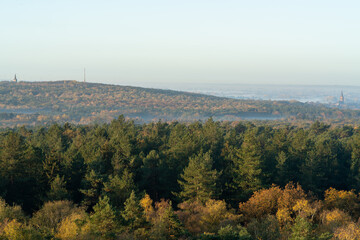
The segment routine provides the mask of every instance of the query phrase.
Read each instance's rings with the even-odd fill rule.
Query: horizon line
[[[143,82],[137,81],[133,83],[136,84],[169,84],[174,85],[185,84],[192,83],[190,84],[203,85],[201,84],[208,85],[239,85],[260,86],[288,86],[293,87],[297,86],[308,87],[319,87],[328,86],[335,87],[360,87],[360,83],[359,85],[351,85],[343,84],[345,85],[335,84],[293,84],[285,83],[287,84],[276,83],[272,84],[272,83],[222,83],[209,82],[211,83],[191,82],[183,82],[185,83],[178,82],[174,83],[160,82]],[[31,80],[18,80],[18,83],[24,82],[31,83],[52,82],[69,81],[75,81],[81,83],[95,83],[99,84],[116,85],[121,85],[132,86],[128,84],[130,83],[116,83],[102,82],[88,81],[84,82],[79,80],[73,79],[60,79],[56,80],[41,80],[37,81]],[[0,82],[13,82],[10,80],[0,80]]]

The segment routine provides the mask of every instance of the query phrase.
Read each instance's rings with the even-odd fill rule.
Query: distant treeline
[[[79,126],[68,124],[37,128],[19,128],[0,132],[0,203],[0,239],[74,239],[360,239],[360,226],[357,221],[360,216],[360,202],[358,194],[360,187],[360,130],[351,126],[335,127],[319,122],[312,124],[310,128],[292,127],[285,125],[274,127],[267,125],[256,126],[251,123],[242,124],[219,122],[209,119],[205,122],[181,123],[156,122],[138,125],[122,116],[108,124]]]
[[[0,114],[0,126],[11,126],[45,124],[70,122],[76,124],[100,123],[109,122],[121,114],[127,117],[136,118],[144,122],[163,120],[177,120],[184,121],[205,120],[210,117],[219,120],[264,119],[311,120],[335,120],[340,122],[350,119],[353,123],[360,115],[360,111],[330,108],[320,104],[309,104],[293,101],[277,101],[243,100],[223,98],[213,96],[175,91],[91,83],[84,83],[73,81],[59,81],[57,82],[21,82],[17,83],[7,82],[0,82]]]

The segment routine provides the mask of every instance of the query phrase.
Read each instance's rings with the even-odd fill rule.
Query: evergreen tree
[[[95,205],[101,193],[101,191],[103,187],[103,180],[100,176],[96,174],[94,170],[91,170],[90,172],[85,175],[85,179],[83,181],[83,187],[80,191],[84,196],[83,200],[83,204],[89,208],[90,208]]]
[[[53,181],[51,183],[51,188],[49,192],[47,194],[48,198],[50,201],[63,200],[69,197],[68,191],[67,190],[65,186],[66,186],[66,182],[64,181],[64,177],[60,177],[58,174]]]
[[[133,180],[133,174],[129,172],[130,171],[126,168],[120,178],[119,174],[114,176],[110,175],[108,181],[104,183],[104,187],[103,190],[106,195],[110,198],[111,205],[119,209],[123,208],[124,203],[126,199],[130,196],[131,192],[135,187],[135,184]]]
[[[43,182],[43,174],[41,166],[42,156],[42,151],[39,149],[27,144],[26,140],[17,133],[11,132],[6,134],[0,143],[0,196],[4,197],[7,202],[22,205],[25,212],[30,211],[38,205],[43,194],[46,186]]]
[[[245,134],[243,143],[240,149],[237,149],[236,157],[234,159],[234,168],[233,172],[234,180],[234,188],[238,193],[240,198],[244,200],[250,196],[253,192],[264,186],[262,181],[263,175],[262,166],[264,162],[265,153],[264,150],[264,144],[257,136],[259,129],[257,128],[253,128],[248,130]]]
[[[152,149],[147,156],[143,158],[142,164],[140,171],[140,176],[139,186],[141,190],[145,190],[154,200],[159,200],[162,198],[169,197],[165,195],[167,195],[168,185],[167,177],[170,175],[168,171],[171,171],[167,165],[164,161],[162,156],[160,156],[158,152]]]
[[[200,152],[197,156],[191,157],[189,161],[189,165],[185,168],[183,174],[181,174],[182,180],[178,181],[182,189],[182,191],[177,195],[184,200],[194,200],[199,201],[204,203],[209,199],[217,196],[216,182],[218,177],[218,172],[212,169],[213,161],[210,152],[204,153]]]
[[[350,172],[349,177],[350,175],[350,183],[352,188],[357,190],[358,192],[360,189],[360,135],[355,135],[351,140],[349,144],[350,144],[351,148],[351,157]]]
[[[290,237],[289,240],[311,240],[313,239],[312,234],[312,224],[306,219],[298,216],[296,219],[294,224],[291,229],[292,232]]]
[[[122,214],[123,217],[127,222],[131,231],[132,231],[142,226],[144,222],[143,211],[136,196],[134,191],[132,191],[129,198],[126,200],[124,210]]]
[[[25,156],[26,147],[24,138],[19,135],[19,134],[11,132],[5,137],[1,143],[0,151],[0,175],[2,176],[3,180],[11,184],[13,184],[20,175],[24,172],[20,170],[22,167]]]
[[[182,224],[179,220],[176,214],[175,214],[171,205],[171,202],[162,200],[161,202],[156,203],[156,212],[154,217],[152,220],[153,225],[150,231],[150,238],[154,240],[159,240],[178,239],[185,234],[184,228]]]
[[[123,115],[120,115],[117,120],[113,120],[109,126],[109,136],[111,145],[114,147],[114,154],[112,158],[112,165],[115,174],[121,174],[123,171],[131,166],[132,154],[137,152],[136,137],[136,130],[135,125],[133,121],[126,121]]]
[[[277,163],[276,165],[277,173],[278,173],[274,180],[276,183],[281,185],[282,186],[287,185],[285,184],[289,181],[286,179],[289,179],[289,173],[287,168],[288,164],[288,160],[287,156],[285,152],[281,151],[276,158]]]
[[[65,161],[63,167],[64,179],[66,179],[66,186],[69,193],[74,202],[79,203],[81,202],[83,196],[80,191],[82,182],[84,178],[86,171],[86,167],[84,163],[84,159],[80,151],[79,152],[79,147],[83,144],[82,140],[84,139],[80,136],[76,136],[76,141],[73,141],[72,145],[71,145],[66,153],[65,157]]]
[[[213,168],[219,170],[224,168],[222,159],[220,158],[221,152],[223,146],[224,138],[223,134],[224,132],[220,127],[220,123],[218,122],[214,122],[212,118],[209,118],[205,123],[203,126],[201,137],[202,139],[201,143],[203,151],[206,152],[210,152],[213,160]]]
[[[100,236],[103,239],[115,239],[116,227],[117,227],[116,218],[115,212],[112,207],[109,203],[109,199],[106,195],[105,197],[99,199],[98,203],[93,207],[94,211],[92,215],[91,213],[90,220],[90,224],[91,232],[96,235]]]

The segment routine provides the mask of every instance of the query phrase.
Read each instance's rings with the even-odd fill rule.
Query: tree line
[[[121,116],[109,124],[89,125],[54,124],[48,127],[32,128],[23,127],[0,132],[0,235],[2,239],[355,239],[360,237],[360,225],[356,222],[360,215],[360,130],[352,126],[334,127],[317,121],[307,128],[284,125],[275,126],[230,122],[217,122],[210,118],[206,122],[180,123],[153,122],[139,125]]]

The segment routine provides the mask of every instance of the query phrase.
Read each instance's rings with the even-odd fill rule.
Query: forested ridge
[[[48,127],[11,129],[0,132],[0,239],[252,239],[360,239],[360,225],[357,220],[360,216],[360,130],[351,126],[336,127],[315,121],[310,127],[255,125],[251,123],[221,122],[210,119],[204,122],[180,123],[155,122],[137,125],[121,116],[109,124],[82,125],[64,124],[54,124]]]
[[[87,83],[72,81],[58,81],[54,82],[0,82],[0,127],[11,127],[24,125],[38,125],[69,122],[74,124],[107,123],[121,114],[127,117],[136,118],[143,122],[162,120],[177,120],[184,121],[205,120],[210,117],[219,120],[238,120],[246,118],[269,119],[285,119],[293,121],[300,120],[323,120],[341,122],[349,120],[353,123],[360,115],[360,111],[332,108],[319,104],[310,104],[293,101],[277,101],[243,100],[224,98],[206,95],[175,91],[134,87],[93,83]]]

